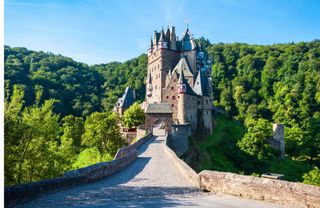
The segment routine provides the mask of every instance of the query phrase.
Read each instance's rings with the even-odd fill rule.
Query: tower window
[[[175,89],[173,88],[175,87],[171,87],[171,90]]]
[[[175,100],[175,96],[172,96],[172,99]]]
[[[173,107],[174,107],[174,104],[170,105]]]
[[[168,97],[170,96],[166,96],[166,99],[170,98]]]

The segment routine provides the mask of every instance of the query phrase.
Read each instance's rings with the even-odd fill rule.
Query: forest
[[[120,119],[111,112],[113,106],[126,87],[130,85],[136,90],[139,101],[144,100],[147,58],[145,54],[123,63],[115,62],[89,66],[66,57],[49,53],[32,51],[25,48],[12,48],[5,45],[5,185],[11,185],[59,176],[63,172],[98,162],[111,160],[117,148],[124,144],[116,124]],[[286,157],[294,160],[306,162],[309,167],[304,177],[305,183],[320,184],[320,134],[320,124],[320,40],[308,42],[267,45],[251,45],[242,43],[222,44],[224,43],[212,44],[205,38],[201,38],[196,41],[207,49],[207,54],[213,61],[212,71],[214,106],[225,111],[230,119],[235,119],[243,125],[245,130],[242,137],[237,139],[234,147],[255,159],[255,163],[278,155],[267,145],[267,139],[272,135],[271,126],[276,122],[285,124]],[[242,168],[245,173],[255,172],[244,166]],[[234,160],[238,155],[229,155],[228,160]],[[232,127],[227,130],[233,131]]]
[[[123,63],[114,62],[107,64],[89,66],[85,64],[76,62],[69,58],[49,53],[31,51],[24,48],[11,48],[5,45],[5,121],[4,125],[5,131],[5,185],[13,185],[56,177],[67,171],[87,166],[99,162],[112,160],[118,148],[126,144],[120,134],[118,125],[120,118],[111,111],[118,98],[123,94],[125,88],[130,85],[137,91],[140,101],[144,96],[144,81],[146,74],[147,56],[143,55]],[[126,119],[126,126],[131,123]]]

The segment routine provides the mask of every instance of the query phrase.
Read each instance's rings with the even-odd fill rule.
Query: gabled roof
[[[202,96],[209,96],[208,87],[208,79],[205,74],[206,73],[202,71],[201,69],[198,73],[197,77],[195,81],[193,89],[196,94]]]
[[[126,109],[130,107],[136,100],[135,101],[134,93],[131,87],[130,86],[126,88],[125,92],[121,98],[119,98],[116,104],[116,107]]]
[[[175,67],[173,71],[177,71],[177,72],[179,75],[182,69],[184,71],[184,75],[188,77],[193,76],[194,76],[188,63],[186,57],[181,57],[180,61],[178,63]]]
[[[147,114],[156,113],[173,113],[172,108],[171,110],[171,105],[167,103],[152,103],[148,104],[148,105],[145,113]]]

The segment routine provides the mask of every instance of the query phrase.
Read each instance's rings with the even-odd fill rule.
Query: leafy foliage
[[[138,99],[144,98],[144,79],[146,72],[146,54],[121,64],[116,62],[108,64],[89,66],[85,64],[76,62],[69,58],[49,53],[31,51],[24,48],[11,48],[5,45],[5,155],[5,185],[11,185],[29,182],[58,176],[63,172],[92,164],[96,162],[108,161],[112,159],[118,148],[125,144],[119,132],[119,118],[109,112],[118,96],[122,94],[125,88],[130,85],[136,90]]]
[[[143,110],[137,102],[134,103],[134,104],[130,106],[130,108],[126,110],[123,116],[123,121],[125,126],[128,128],[136,127],[145,122],[145,115]]]
[[[85,64],[76,62],[69,58],[60,55],[56,55],[49,53],[30,51],[25,48],[11,48],[6,45],[4,50],[5,56],[5,79],[10,90],[13,90],[13,85],[17,84],[25,86],[25,103],[28,107],[36,102],[37,90],[41,89],[41,97],[40,104],[46,100],[51,99],[55,99],[56,103],[53,109],[54,112],[59,114],[63,117],[70,114],[84,118],[94,112],[99,111],[107,111],[111,110],[118,97],[122,94],[125,88],[130,85],[136,90],[137,98],[141,101],[144,97],[145,88],[144,85],[144,80],[146,76],[147,62],[147,56],[144,54],[136,58],[123,63],[113,62],[112,63],[89,66]]]
[[[249,117],[250,118],[247,118],[245,123],[247,127],[247,131],[242,139],[238,142],[238,146],[239,146],[241,150],[247,153],[252,156],[256,157],[259,159],[263,159],[268,158],[271,151],[270,150],[270,146],[268,142],[268,139],[272,137],[272,132],[271,123],[269,122],[265,119],[260,118],[257,120],[255,120]]]
[[[320,186],[320,169],[317,167],[314,168],[314,169],[307,173],[303,175],[304,180],[303,182],[307,184],[316,185]]]
[[[207,47],[209,57],[213,58],[212,77],[212,82],[216,107],[221,107],[231,116],[245,123],[247,132],[239,143],[241,149],[260,158],[263,158],[268,148],[265,147],[265,138],[268,136],[266,130],[268,125],[259,127],[262,122],[257,122],[258,126],[254,127],[250,126],[245,120],[249,118],[258,121],[263,118],[265,122],[276,122],[285,124],[285,140],[288,156],[302,160],[306,160],[312,165],[320,165],[319,153],[320,149],[319,136],[316,132],[318,128],[320,108],[320,40],[298,43],[269,45],[265,46],[261,45],[251,45],[238,43],[228,44],[209,44]]]

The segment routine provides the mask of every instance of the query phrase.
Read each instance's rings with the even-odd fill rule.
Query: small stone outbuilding
[[[148,132],[152,132],[154,128],[161,128],[166,130],[166,132],[170,133],[171,131],[171,127],[173,123],[172,116],[173,111],[172,110],[170,104],[166,103],[149,103],[147,107],[145,112],[146,122],[145,121],[146,128]]]

